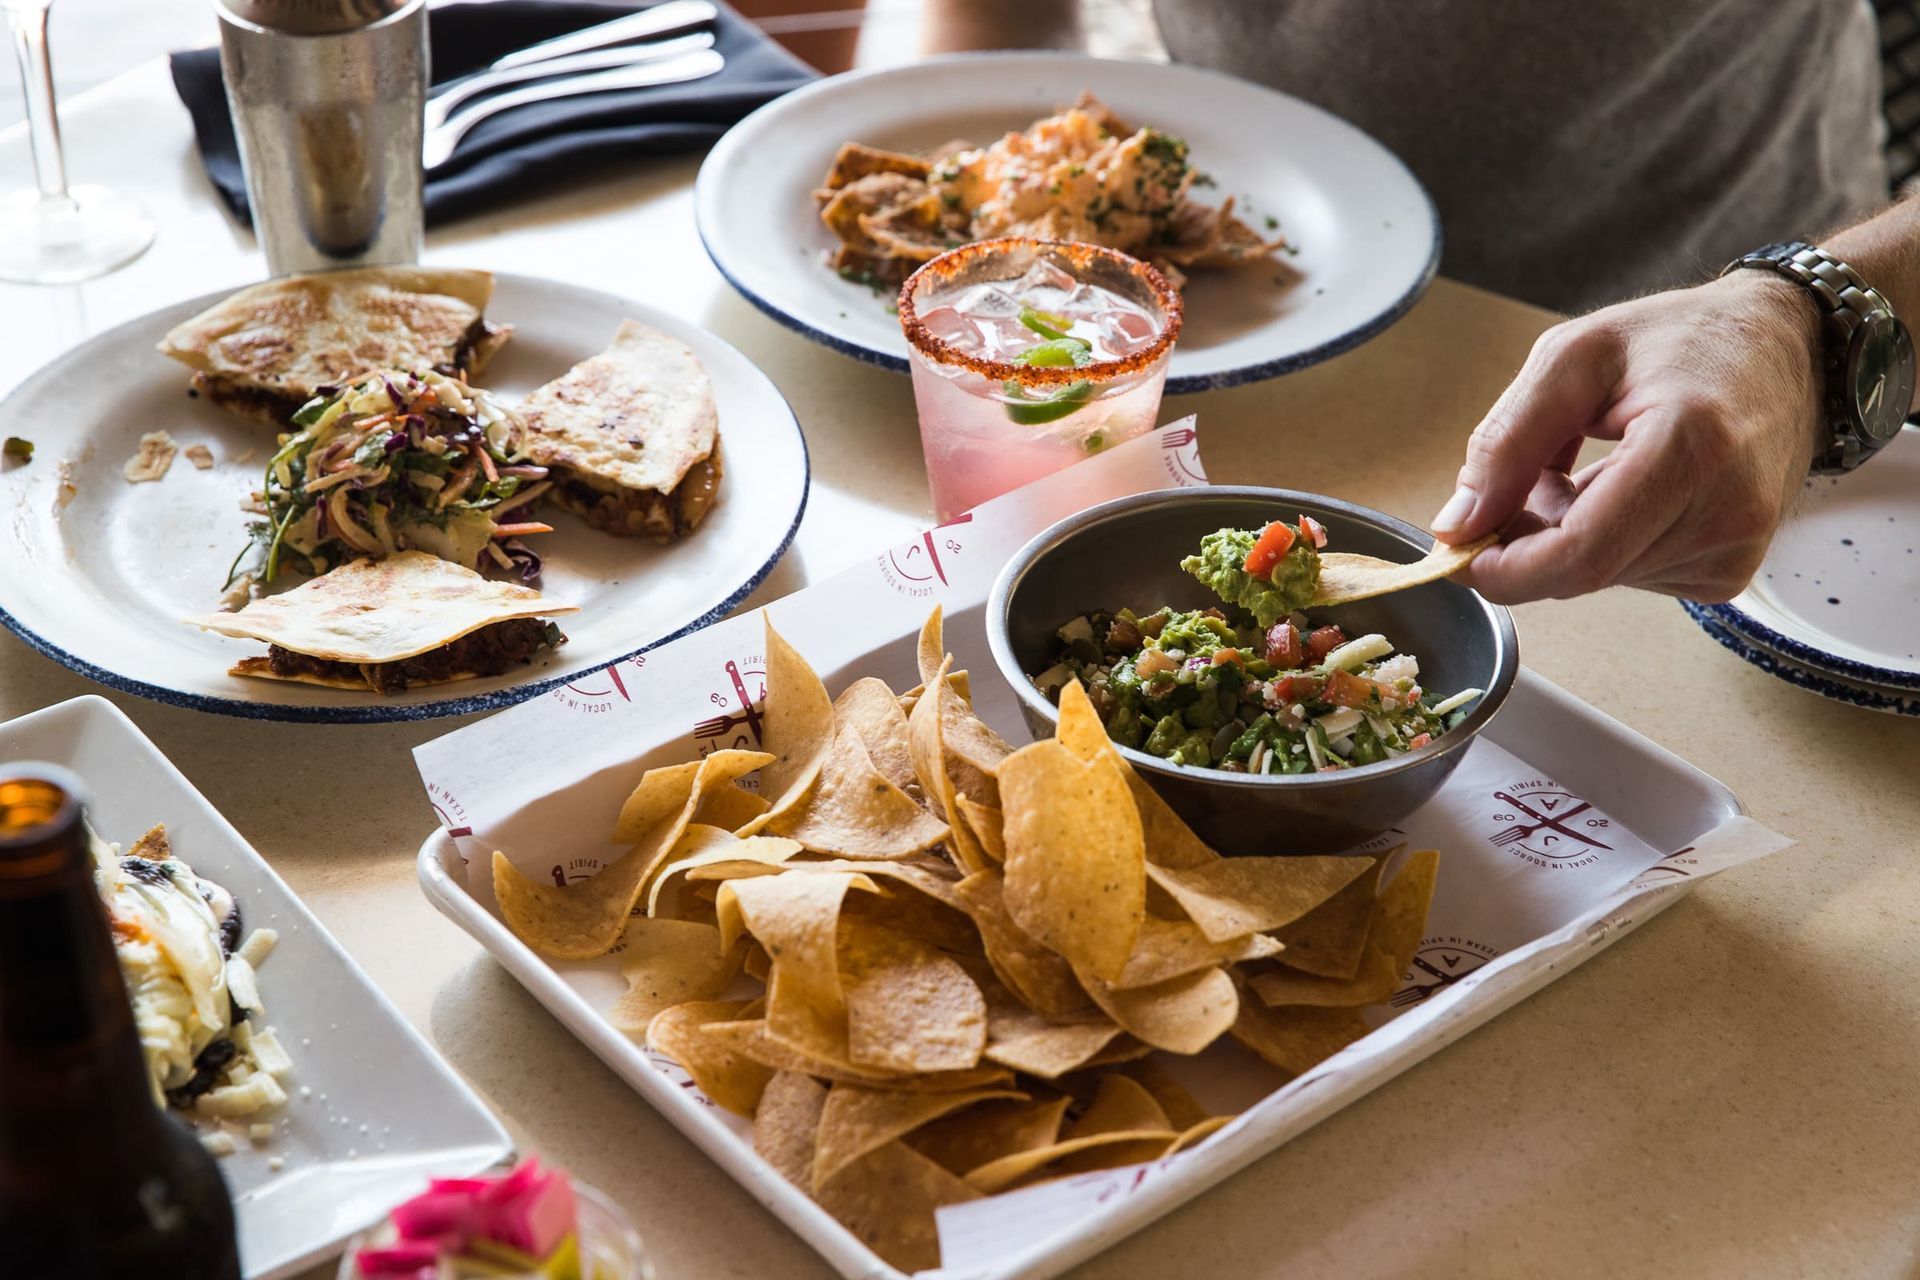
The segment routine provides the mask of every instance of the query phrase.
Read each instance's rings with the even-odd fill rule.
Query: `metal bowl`
[[[1465,757],[1467,746],[1500,709],[1518,673],[1517,640],[1509,613],[1461,585],[1440,581],[1361,602],[1312,610],[1314,620],[1337,624],[1351,637],[1377,631],[1419,659],[1422,685],[1442,696],[1469,686],[1486,690],[1462,723],[1424,747],[1387,761],[1334,772],[1291,775],[1249,775],[1171,763],[1128,747],[1120,752],[1208,844],[1226,854],[1334,853],[1391,827],[1426,801]],[[1431,536],[1392,516],[1335,499],[1282,489],[1217,486],[1136,494],[1091,508],[1045,529],[1011,558],[987,600],[986,632],[992,654],[1036,736],[1053,734],[1057,711],[1029,677],[1051,665],[1057,627],[1083,612],[1130,607],[1143,614],[1165,605],[1186,609],[1221,603],[1207,588],[1178,567],[1205,535],[1223,528],[1257,528],[1274,519],[1311,515],[1326,525],[1332,548],[1399,561],[1417,559],[1431,546]]]

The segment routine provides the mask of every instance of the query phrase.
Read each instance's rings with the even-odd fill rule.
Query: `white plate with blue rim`
[[[83,696],[0,724],[0,766],[32,760],[63,766],[88,788],[90,821],[102,838],[125,848],[157,822],[166,826],[172,853],[232,894],[240,912],[242,937],[264,926],[279,936],[258,970],[259,998],[268,1024],[293,1061],[286,1103],[239,1121],[192,1121],[204,1139],[222,1130],[235,1148],[218,1161],[233,1199],[242,1269],[249,1280],[274,1280],[295,1275],[338,1251],[346,1240],[434,1178],[471,1175],[513,1155],[511,1139],[474,1093],[361,971],[272,868],[118,708],[99,696]],[[256,1142],[246,1130],[253,1121],[270,1126],[270,1135]]]
[[[1791,519],[1778,530],[1763,564],[1746,590],[1726,604],[1688,606],[1697,622],[1710,623],[1740,639],[1744,647],[1773,657],[1759,664],[1772,669],[1784,661],[1807,678],[1820,677],[1849,694],[1876,691],[1908,705],[1920,703],[1920,497],[1920,430],[1910,426],[1862,468],[1844,477],[1818,479]]]
[[[0,620],[36,650],[109,687],[200,710],[257,718],[338,724],[411,720],[500,709],[723,617],[764,579],[790,544],[804,510],[810,480],[806,445],[791,409],[768,377],[722,339],[664,312],[599,291],[523,276],[497,275],[488,317],[514,325],[515,335],[478,380],[510,403],[605,347],[624,318],[637,319],[674,336],[696,352],[713,385],[726,464],[719,500],[699,528],[671,545],[608,536],[564,511],[551,514],[555,532],[539,537],[542,595],[582,608],[559,619],[569,642],[508,674],[385,696],[228,675],[235,660],[262,652],[258,642],[223,637],[185,625],[181,618],[217,611],[229,568],[248,539],[241,501],[260,484],[274,433],[187,396],[187,370],[153,349],[164,332],[223,295],[183,301],[94,336],[36,373],[0,403],[0,435],[25,438],[35,446],[30,463],[0,462]],[[164,427],[184,452],[158,483],[129,484],[121,472],[142,434]],[[189,464],[184,449],[208,445],[215,462],[206,471]]]
[[[1190,160],[1212,183],[1192,195],[1206,205],[1234,196],[1236,212],[1265,236],[1283,236],[1296,251],[1273,264],[1191,273],[1183,329],[1169,368],[1168,393],[1189,393],[1263,380],[1302,368],[1358,346],[1405,313],[1430,284],[1440,255],[1440,225],[1428,195],[1399,158],[1361,130],[1297,98],[1208,69],[1156,62],[1107,60],[1069,53],[999,53],[954,55],[825,79],[780,97],[739,122],[710,152],[695,183],[696,218],[703,242],[719,270],[740,293],[776,320],[835,350],[896,371],[907,371],[907,347],[888,295],[837,277],[825,261],[837,242],[821,222],[812,193],[846,141],[922,153],[958,138],[985,144],[1092,91],[1133,127],[1154,127],[1187,140]]]

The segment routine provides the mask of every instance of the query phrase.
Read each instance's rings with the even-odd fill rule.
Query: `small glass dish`
[[[656,1280],[656,1273],[639,1234],[627,1214],[595,1188],[576,1181],[572,1184],[577,1206],[577,1228],[582,1280]],[[357,1234],[346,1246],[335,1280],[368,1280],[355,1264],[359,1248],[389,1242],[394,1236],[389,1221]]]

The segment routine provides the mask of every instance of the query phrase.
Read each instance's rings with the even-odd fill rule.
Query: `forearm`
[[[1082,45],[1078,0],[924,0],[922,50],[928,54],[977,49],[1038,48],[1079,49]]]
[[[1910,328],[1920,332],[1920,198],[1901,201],[1869,219],[1817,241],[1823,248],[1853,266],[1868,283],[1885,295],[1896,313]]]

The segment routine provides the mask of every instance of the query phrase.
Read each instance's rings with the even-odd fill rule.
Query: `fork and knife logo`
[[[737,661],[729,659],[724,666],[740,710],[699,721],[693,733],[699,739],[719,739],[743,727],[757,745],[763,742],[763,712],[756,704],[758,698],[748,689],[747,676],[759,676],[761,684],[760,698],[764,697],[765,676],[763,672],[743,669]],[[714,694],[714,701],[722,701],[722,694]]]
[[[1531,792],[1519,787],[1494,791],[1493,796],[1514,812],[1497,812],[1494,820],[1510,823],[1489,839],[1498,848],[1516,847],[1539,857],[1553,859],[1574,857],[1592,850],[1612,850],[1596,833],[1609,827],[1609,820],[1598,814],[1588,802],[1563,791],[1542,789]]]

